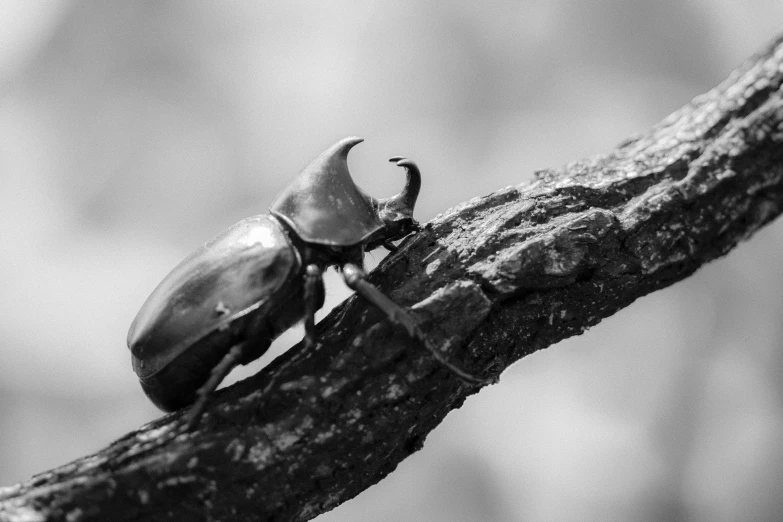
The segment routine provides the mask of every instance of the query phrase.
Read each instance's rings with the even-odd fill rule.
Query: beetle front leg
[[[305,345],[305,349],[309,349],[313,347],[316,341],[315,326],[315,313],[318,308],[318,294],[319,286],[323,285],[321,268],[314,264],[309,264],[306,269],[304,295],[305,312],[304,319],[305,335],[304,339]]]
[[[206,406],[208,399],[222,381],[233,368],[238,364],[242,357],[243,353],[243,344],[236,344],[229,351],[212,370],[209,378],[205,384],[201,386],[197,392],[197,400],[190,408],[184,417],[184,431],[189,431],[197,425]]]
[[[343,266],[343,276],[346,283],[350,288],[384,312],[392,322],[403,327],[410,336],[420,341],[437,361],[463,380],[472,383],[483,383],[486,381],[468,373],[449,362],[430,342],[422,332],[417,321],[399,305],[390,299],[377,288],[366,280],[366,274],[359,266],[349,263]]]

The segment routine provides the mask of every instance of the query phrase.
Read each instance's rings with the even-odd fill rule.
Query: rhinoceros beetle
[[[438,361],[466,381],[479,381],[450,363],[422,336],[415,319],[366,280],[362,267],[364,251],[383,246],[394,249],[392,242],[404,237],[419,227],[412,215],[421,185],[420,171],[414,161],[396,156],[389,160],[406,169],[406,185],[400,194],[380,201],[363,193],[354,183],[347,168],[348,151],[364,139],[350,136],[334,144],[311,163],[275,198],[269,213],[243,219],[190,255],[169,273],[147,299],[131,325],[127,340],[133,367],[147,396],[162,411],[173,411],[193,404],[184,421],[188,429],[197,423],[210,395],[235,366],[253,361],[265,353],[273,340],[304,317],[306,347],[315,344],[314,313],[324,305],[323,270],[332,265],[342,270],[346,284],[385,313],[395,323],[405,328],[409,335],[420,340]]]

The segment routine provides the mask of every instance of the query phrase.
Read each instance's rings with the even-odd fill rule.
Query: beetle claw
[[[384,241],[382,245],[385,248],[391,253],[392,253],[396,252],[399,248],[390,241]]]

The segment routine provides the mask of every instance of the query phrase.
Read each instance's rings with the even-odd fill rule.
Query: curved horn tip
[[[412,160],[405,158],[403,158],[396,162],[397,167],[398,166],[408,168],[418,168],[415,162]]]
[[[348,136],[339,141],[341,142],[339,143],[349,143],[352,145],[354,145],[364,141],[364,138],[355,136]]]
[[[327,150],[336,151],[342,151],[346,153],[355,145],[364,141],[364,138],[352,136],[341,139],[337,142]]]
[[[400,156],[394,156],[388,159],[390,160],[387,161],[395,163],[399,161],[404,159],[404,157]]]

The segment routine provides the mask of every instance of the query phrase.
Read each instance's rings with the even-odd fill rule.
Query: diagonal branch
[[[643,135],[628,140],[608,154],[537,173],[535,181],[472,200],[436,218],[408,240],[372,274],[371,280],[400,304],[411,306],[445,356],[475,374],[494,377],[519,358],[579,333],[646,294],[687,277],[704,263],[721,256],[778,215],[783,207],[783,40],[782,36],[711,91],[694,100]],[[171,430],[181,415],[170,415],[129,434],[99,452],[0,492],[0,520],[162,520],[166,519],[307,520],[342,503],[386,476],[406,457],[420,448],[428,432],[479,387],[462,382],[362,301],[352,297],[318,325],[320,343],[310,352],[297,345],[255,376],[218,393],[199,430],[179,437]]]

